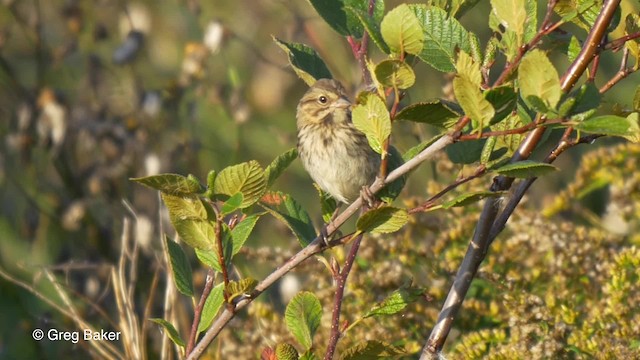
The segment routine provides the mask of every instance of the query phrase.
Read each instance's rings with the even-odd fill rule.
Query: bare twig
[[[626,47],[623,52],[623,56],[621,62],[619,70],[612,78],[599,89],[599,91],[601,94],[606,92],[612,88],[616,84],[623,79],[635,71],[633,68],[627,67],[629,51]]]
[[[334,300],[332,312],[331,333],[328,346],[323,360],[332,360],[334,355],[340,336],[341,338],[340,319],[340,312],[345,289],[348,276],[354,263],[363,235],[362,233],[356,237],[347,257],[344,265],[342,269],[336,277],[337,284],[337,288],[334,296]]]
[[[194,315],[193,319],[192,326],[189,338],[186,348],[186,355],[190,354],[195,344],[197,334],[201,316],[204,305],[206,301],[209,296],[214,284],[215,275],[215,271],[213,269],[209,269],[206,279],[204,288],[198,304],[194,311]]]
[[[409,214],[412,214],[425,211],[431,208],[437,200],[447,193],[461,185],[481,176],[485,174],[486,168],[483,164],[482,166],[477,167],[473,174],[456,180],[455,182],[449,185],[444,189],[431,197],[426,201],[422,204],[414,208],[409,210]]]
[[[628,34],[619,38],[612,40],[606,43],[603,48],[606,49],[611,49],[614,51],[619,51],[620,48],[628,41],[640,38],[640,32],[637,32],[632,34]]]

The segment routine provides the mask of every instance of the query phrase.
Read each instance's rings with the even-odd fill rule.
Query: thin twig
[[[347,257],[344,265],[337,277],[337,288],[335,293],[332,312],[331,333],[328,346],[323,360],[332,360],[334,355],[340,336],[341,338],[340,319],[340,315],[341,307],[347,280],[359,249],[363,235],[362,233],[356,237]]]
[[[221,234],[222,223],[223,223],[220,215],[218,215],[217,218],[215,233],[217,249],[218,262],[219,262],[223,278],[224,286],[223,296],[224,296],[225,303],[229,303],[229,297],[227,290],[229,282],[229,278],[224,253],[224,248],[222,242],[222,232]]]
[[[628,34],[619,38],[612,40],[606,43],[603,47],[605,49],[612,49],[613,51],[617,51],[628,41],[640,38],[640,32],[637,32],[632,34]]]
[[[611,89],[617,83],[635,71],[633,68],[628,68],[627,65],[628,61],[629,49],[625,47],[623,54],[619,70],[612,78],[599,89],[600,94],[604,93]]]
[[[204,288],[198,304],[194,311],[194,315],[193,319],[192,326],[189,338],[186,348],[186,355],[190,354],[194,347],[198,331],[199,324],[201,319],[201,315],[206,301],[209,296],[211,291],[213,287],[215,276],[215,272],[213,269],[209,269],[206,279]]]
[[[483,165],[479,165],[476,169],[473,174],[456,180],[455,182],[449,185],[439,192],[431,197],[426,201],[420,205],[409,210],[408,213],[412,214],[425,211],[431,208],[435,202],[437,200],[447,193],[451,191],[459,186],[468,182],[485,174],[487,168]]]

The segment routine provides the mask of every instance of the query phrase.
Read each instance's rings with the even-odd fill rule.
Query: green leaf
[[[535,36],[538,31],[537,20],[537,10],[538,0],[525,0],[525,12],[527,16],[524,29],[524,42],[527,43],[531,41]]]
[[[346,350],[342,355],[341,360],[364,360],[383,359],[394,358],[406,355],[406,352],[401,348],[375,340],[371,340],[359,343]]]
[[[499,41],[495,36],[492,36],[487,43],[485,50],[485,54],[484,58],[482,62],[482,68],[489,68],[495,61],[497,53],[498,53]]]
[[[272,215],[281,221],[290,228],[302,246],[305,247],[316,238],[316,232],[314,228],[309,215],[303,207],[289,195],[279,192],[268,192],[264,197],[260,205]]]
[[[454,207],[460,207],[468,205],[489,197],[497,197],[502,196],[506,193],[504,192],[479,191],[481,192],[475,192],[463,194],[453,199],[442,204],[443,209],[448,209]]]
[[[238,209],[241,205],[244,199],[244,197],[242,193],[236,193],[229,198],[225,201],[221,208],[221,212],[224,216],[231,213]]]
[[[445,148],[445,151],[452,162],[458,164],[470,164],[480,161],[481,153],[487,139],[480,139],[478,140],[473,140],[453,143]]]
[[[481,64],[483,60],[482,52],[480,42],[476,34],[472,33],[469,33],[470,50],[470,54],[474,62],[474,63]]]
[[[525,55],[518,69],[518,81],[522,98],[530,106],[531,95],[539,98],[545,103],[548,108],[555,109],[562,94],[560,83],[556,69],[546,56],[544,52],[538,49],[535,49]]]
[[[215,250],[203,250],[196,248],[195,251],[197,257],[200,262],[209,267],[219,272],[223,271],[222,270],[219,261],[217,253]]]
[[[298,360],[299,358],[297,351],[292,345],[285,343],[280,343],[276,345],[276,347],[275,352],[277,360]]]
[[[419,54],[423,48],[424,37],[421,30],[421,26],[415,14],[407,4],[401,4],[386,14],[381,24],[381,33],[384,40],[393,53],[400,54],[404,52],[414,55]]]
[[[270,188],[278,177],[282,174],[289,165],[298,157],[298,153],[296,148],[292,148],[280,155],[275,159],[272,162],[265,170],[265,177],[267,180],[267,188]]]
[[[257,202],[266,190],[267,181],[264,172],[260,166],[256,161],[250,161],[225,168],[219,173],[215,180],[214,187],[215,194],[222,194],[232,196],[239,192],[245,197],[239,207],[246,208]]]
[[[366,135],[368,141],[373,150],[378,153],[382,153],[382,145],[389,136],[391,131],[391,122],[389,113],[383,100],[375,94],[368,92],[363,92],[358,97],[358,104],[352,109],[352,118],[354,126]]]
[[[289,62],[295,72],[307,85],[312,86],[318,79],[327,78],[333,78],[325,63],[314,49],[303,44],[295,43],[287,43],[278,39],[273,37],[274,42],[281,48],[284,50],[288,57]]]
[[[188,196],[177,196],[166,194],[162,194],[162,199],[169,213],[172,223],[174,219],[181,220],[195,219],[196,220],[205,220],[209,218],[209,215],[206,207],[202,200],[196,197]]]
[[[494,12],[500,22],[505,28],[514,32],[519,40],[517,44],[522,44],[527,17],[527,13],[525,7],[525,0],[491,0],[491,4]]]
[[[182,240],[188,245],[194,248],[205,249],[213,249],[213,242],[215,238],[215,222],[209,220],[209,215],[206,207],[199,198],[173,196],[166,194],[162,194],[162,198],[169,212],[171,222]]]
[[[480,66],[470,55],[463,51],[460,51],[455,65],[456,67],[456,72],[458,77],[464,78],[474,85],[479,88],[482,83],[482,75],[480,70]]]
[[[398,60],[386,60],[381,62],[376,66],[375,71],[376,77],[380,83],[387,87],[390,87],[398,89],[406,89],[412,86],[415,82],[415,74],[410,66],[405,62]]]
[[[554,9],[556,13],[563,17],[563,20],[571,21],[587,31],[590,31],[600,11],[602,4],[602,0],[559,0]]]
[[[395,120],[402,120],[422,123],[445,128],[449,128],[455,124],[462,114],[462,110],[455,104],[445,100],[437,99],[426,102],[415,103],[406,107],[396,114]]]
[[[573,126],[577,130],[583,131],[587,133],[598,134],[613,136],[625,137],[634,135],[634,123],[633,118],[628,118],[612,115],[606,115],[602,116],[594,117],[578,123]],[[635,123],[636,127],[637,123]]]
[[[384,41],[382,37],[380,26],[379,22],[376,22],[373,18],[369,16],[367,10],[361,10],[351,7],[345,7],[347,13],[357,18],[366,30],[370,37],[382,52],[388,55],[391,51],[388,45]]]
[[[484,94],[485,98],[490,102],[495,111],[495,115],[490,121],[489,125],[495,124],[503,120],[516,109],[517,101],[517,95],[513,88],[509,86],[500,86],[485,92]]]
[[[497,141],[497,137],[489,137],[485,143],[482,150],[480,158],[480,163],[484,165],[487,165],[491,159],[494,153],[493,151],[495,147]]]
[[[200,249],[196,248],[195,251],[197,258],[204,264],[218,272],[222,271],[219,261],[218,249],[217,245],[212,244],[211,249]],[[230,234],[227,225],[223,223],[222,226],[223,227],[221,232],[222,240],[223,254],[228,267],[233,257],[233,246],[232,242],[230,238]],[[215,238],[211,240],[214,242]]]
[[[161,318],[152,318],[148,320],[162,326],[165,331],[165,334],[167,334],[174,344],[184,348],[185,347],[185,343],[182,339],[177,331],[173,325],[167,321]]]
[[[241,221],[232,229],[230,233],[232,241],[232,256],[237,254],[241,249],[244,244],[253,230],[255,226],[261,215],[262,214],[255,214],[248,217]]]
[[[230,281],[226,289],[228,296],[229,303],[232,303],[235,298],[248,294],[254,289],[258,282],[252,278],[244,278],[238,281]]]
[[[572,36],[569,43],[567,50],[568,61],[571,62],[575,61],[581,50],[582,46],[579,40],[574,36]]]
[[[396,290],[383,300],[372,307],[363,317],[364,318],[381,315],[393,315],[403,310],[410,304],[422,298],[425,292],[425,289],[420,289],[408,287],[403,287],[403,288]]]
[[[223,292],[224,288],[224,283],[220,283],[214,287],[211,291],[204,304],[197,330],[198,334],[207,329],[212,323],[214,318],[217,314],[222,306],[224,302]]]
[[[640,87],[639,85],[636,89],[633,101],[633,107],[635,111],[640,111]]]
[[[409,220],[407,210],[388,206],[375,209],[372,209],[366,212],[357,220],[356,227],[359,232],[368,232],[373,234],[390,233],[397,231],[403,227]]]
[[[564,101],[560,107],[560,114],[564,117],[570,117],[574,118],[579,117],[586,113],[598,108],[600,104],[602,95],[600,93],[598,89],[593,82],[587,82],[576,89],[569,94],[567,99]]]
[[[640,15],[633,13],[631,13],[626,16],[625,21],[625,35],[631,35],[640,32]],[[626,49],[628,49],[632,57],[635,58],[635,63],[632,69],[637,70],[640,66],[640,41],[639,37],[629,41],[626,41],[624,45]],[[635,109],[638,110],[637,106]]]
[[[313,344],[313,337],[316,331],[319,326],[322,315],[322,307],[317,297],[312,292],[301,292],[294,296],[287,306],[285,312],[285,322],[288,329],[294,336],[298,342],[306,350],[310,349]]]
[[[453,81],[453,87],[456,98],[467,116],[477,123],[477,128],[481,130],[487,123],[488,125],[496,113],[490,102],[485,99],[478,86],[465,77],[456,76]]]
[[[151,176],[136,178],[131,178],[130,180],[137,182],[153,189],[161,191],[162,193],[177,196],[188,196],[202,193],[204,189],[196,178],[192,176],[186,177],[176,174],[160,174]]]
[[[413,10],[421,25],[424,38],[424,43],[423,48],[418,57],[423,61],[427,63],[437,70],[443,72],[453,72],[455,69],[454,65],[457,51],[460,50],[470,53],[471,49],[468,32],[455,18],[449,17],[445,11],[436,7],[430,7],[420,4],[413,4],[408,6]]]
[[[299,360],[320,360],[320,358],[313,353],[312,349],[310,349],[301,354]]]
[[[623,137],[634,143],[640,143],[640,115],[637,111],[628,115],[627,119],[630,124],[629,130],[630,134]]]
[[[337,203],[335,199],[329,194],[323,190],[316,184],[314,182],[314,186],[318,192],[321,204],[321,209],[322,217],[325,223],[329,223],[334,213],[337,208]]]
[[[309,0],[312,5],[329,26],[330,26],[342,36],[352,36],[359,39],[363,36],[364,32],[363,26],[356,15],[351,11],[346,11],[346,8],[353,8],[359,12],[368,13],[368,2],[360,0]],[[384,11],[384,0],[379,0],[375,2],[375,7],[373,13],[373,21],[379,23],[382,18]]]
[[[496,172],[502,175],[510,177],[521,178],[528,178],[539,177],[559,169],[550,164],[546,163],[529,160],[524,160],[505,165],[497,169]]]
[[[188,259],[181,246],[175,242],[169,239],[165,235],[165,240],[167,245],[170,261],[170,267],[177,290],[184,295],[191,297],[194,295],[191,266]]]

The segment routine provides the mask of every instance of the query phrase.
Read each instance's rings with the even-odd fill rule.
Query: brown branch
[[[209,269],[206,279],[204,288],[197,306],[194,310],[194,315],[190,334],[186,348],[186,354],[189,355],[193,349],[196,339],[199,325],[201,318],[202,311],[208,297],[213,288],[215,273],[214,269]]]
[[[475,231],[464,258],[460,266],[453,284],[440,313],[437,321],[422,351],[421,359],[435,358],[442,348],[471,283],[488,250],[491,241],[490,234],[497,216],[501,200],[499,199],[491,198],[486,201]],[[561,79],[561,88],[565,93],[571,90],[579,78],[584,72],[596,53],[620,0],[611,0],[605,3],[593,26],[580,53]],[[511,162],[527,159],[539,143],[545,130],[542,126],[532,131],[522,143],[512,158]],[[513,179],[502,176],[495,179],[490,191],[503,191],[511,187]],[[550,0],[547,10],[547,16],[551,13],[556,1]]]
[[[604,93],[611,89],[617,83],[635,71],[633,68],[627,68],[629,49],[625,48],[623,52],[623,56],[621,62],[619,70],[612,78],[599,89],[600,94]]]
[[[221,215],[217,215],[216,227],[215,232],[215,238],[217,247],[217,251],[218,259],[222,274],[224,283],[224,289],[223,294],[226,305],[229,303],[229,295],[227,289],[229,283],[229,279],[224,253],[224,248],[222,242],[222,236],[221,232],[222,222]]]
[[[336,277],[337,287],[334,297],[334,300],[332,312],[331,333],[324,360],[332,360],[341,334],[340,323],[340,315],[341,307],[344,296],[344,292],[348,276],[355,260],[363,235],[364,234],[359,234],[356,238],[345,261],[343,268]]]
[[[636,33],[626,35],[608,42],[603,46],[603,49],[611,49],[614,51],[619,51],[622,46],[628,41],[640,38],[640,32],[636,32]]]
[[[437,200],[447,193],[461,185],[481,176],[486,172],[486,167],[483,165],[478,166],[473,174],[456,180],[455,182],[449,185],[439,192],[430,198],[422,204],[409,210],[408,213],[412,214],[425,211],[429,209],[434,205],[436,200]]]

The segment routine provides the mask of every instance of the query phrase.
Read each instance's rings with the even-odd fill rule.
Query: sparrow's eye
[[[322,95],[318,98],[319,103],[322,104],[326,104],[328,102],[328,98],[326,96]]]

